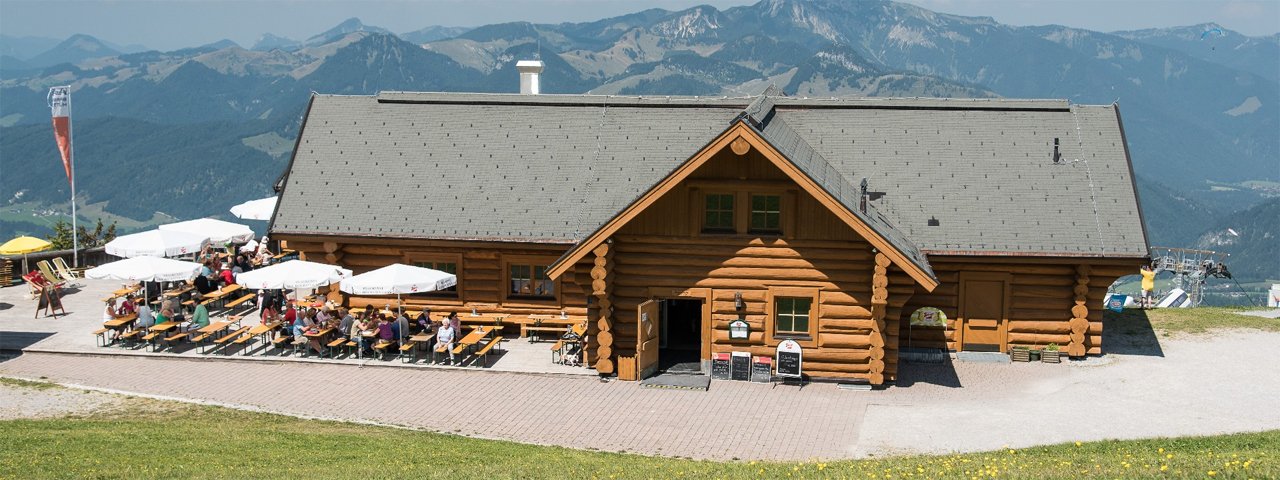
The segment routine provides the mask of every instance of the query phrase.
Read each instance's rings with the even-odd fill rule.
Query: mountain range
[[[44,95],[48,85],[73,84],[78,160],[78,193],[83,204],[102,204],[105,213],[138,220],[150,219],[158,211],[181,218],[222,214],[232,204],[267,194],[286,161],[309,93],[372,94],[382,90],[517,92],[516,59],[539,58],[544,61],[543,92],[633,95],[755,95],[772,83],[791,95],[1065,98],[1079,104],[1120,104],[1152,244],[1170,246],[1210,245],[1213,232],[1269,197],[1280,196],[1280,35],[1248,37],[1213,24],[1107,33],[1061,26],[1009,26],[987,17],[955,16],[891,1],[767,0],[724,10],[703,6],[677,11],[652,9],[592,22],[551,24],[516,22],[467,28],[432,26],[398,35],[353,19],[301,41],[265,34],[248,50],[229,41],[173,51],[128,52],[79,34],[35,54],[32,39],[0,38],[0,171],[0,192],[11,205],[56,205],[69,197],[49,131]],[[1280,251],[1280,231],[1238,241]],[[124,176],[146,188],[118,188]]]

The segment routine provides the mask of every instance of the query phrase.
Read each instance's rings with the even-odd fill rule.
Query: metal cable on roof
[[[590,181],[590,174],[588,174],[588,180],[584,186],[582,198],[574,224],[574,241],[582,241],[581,233],[582,221],[585,212],[587,203],[590,199],[591,187],[598,182]],[[602,99],[602,107],[599,126],[596,136],[596,146],[590,166],[592,168],[596,167],[602,150],[602,143],[601,136],[603,135],[606,124],[606,117],[608,105],[608,100],[612,95],[605,95]]]
[[[1097,233],[1101,251],[1106,251],[1096,197],[1095,190],[1087,157],[1085,150],[1080,124],[1077,113],[1077,106],[1070,109],[1076,129],[1076,133],[1078,141],[1078,151],[1081,157],[1075,162],[1083,162],[1086,169],[1086,176],[1088,180],[1090,192],[1090,197],[1092,205]]]

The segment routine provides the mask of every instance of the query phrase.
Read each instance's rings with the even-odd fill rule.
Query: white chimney
[[[540,75],[544,66],[543,62],[539,60],[522,60],[517,62],[516,67],[520,74],[520,86],[521,94],[528,95],[536,95],[540,93]]]

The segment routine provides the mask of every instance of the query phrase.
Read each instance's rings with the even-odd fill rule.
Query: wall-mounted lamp
[[[737,310],[741,310],[745,309],[745,303],[742,296],[741,292],[735,292],[734,297],[734,305]]]

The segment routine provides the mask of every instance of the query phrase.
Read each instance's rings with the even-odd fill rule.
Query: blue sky
[[[319,33],[350,17],[360,17],[366,24],[380,26],[401,34],[430,25],[476,25],[521,20],[543,23],[593,20],[649,8],[680,9],[706,3],[721,9],[755,2],[740,0],[650,0],[645,2],[614,0],[305,0],[223,1],[194,0],[176,1],[130,0],[0,0],[0,34],[64,38],[75,33],[85,33],[119,44],[141,44],[161,51],[200,45],[227,38],[248,47],[264,32],[300,39]],[[1102,31],[1185,25],[1214,22],[1248,35],[1265,35],[1280,32],[1280,1],[1272,0],[906,0],[935,11],[972,16],[990,16],[1003,23],[1018,25],[1057,24]]]

